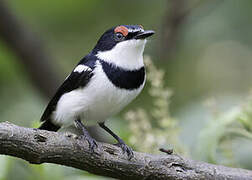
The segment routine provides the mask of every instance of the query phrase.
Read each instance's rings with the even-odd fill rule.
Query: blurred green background
[[[39,0],[35,1],[29,0],[0,0],[0,122],[9,121],[15,124],[28,127],[39,127],[39,118],[53,93],[79,60],[91,50],[102,33],[111,27],[122,24],[141,24],[147,29],[152,29],[157,32],[148,42],[145,51],[151,58],[154,64],[165,72],[163,83],[173,91],[169,109],[171,116],[175,118],[179,129],[179,138],[186,150],[189,157],[214,163],[252,169],[252,141],[248,136],[225,131],[231,127],[251,134],[252,124],[250,102],[252,75],[252,24],[249,20],[252,16],[252,1],[222,0],[142,0],[134,1],[112,0],[108,1],[94,0],[90,1],[84,0],[71,1],[67,0]],[[53,179],[75,180],[84,179],[106,179],[71,168],[51,164],[39,165],[31,165],[15,158],[0,156],[0,180]],[[123,118],[126,111],[138,108],[152,109],[152,100],[148,93],[148,84],[142,94],[120,114],[110,120],[107,124],[125,139],[131,134],[124,125],[128,122]],[[9,24],[8,16],[14,18],[22,32],[21,37],[35,43],[35,47],[26,44],[16,37],[20,35],[15,27],[11,25],[6,34],[5,29]],[[1,8],[5,8],[8,15],[6,22],[1,18],[4,14]],[[211,146],[211,152],[207,150]],[[29,36],[22,36],[23,33]],[[48,86],[44,85],[48,82]]]

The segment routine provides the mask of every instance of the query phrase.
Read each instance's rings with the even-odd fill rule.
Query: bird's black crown
[[[110,50],[117,44],[124,41],[135,39],[144,39],[154,34],[154,31],[151,30],[145,31],[141,25],[119,25],[108,30],[101,36],[96,45],[93,51],[96,52],[101,51],[105,51]]]

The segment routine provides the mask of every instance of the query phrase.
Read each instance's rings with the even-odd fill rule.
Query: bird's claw
[[[128,156],[129,160],[133,158],[134,156],[134,154],[132,148],[127,145],[124,143],[116,143],[118,144],[113,144],[121,148],[123,152],[123,154],[126,152]]]
[[[87,136],[81,135],[81,139],[83,139],[87,141],[89,145],[89,147],[92,153],[94,153],[94,149],[97,148],[98,148],[98,144],[97,144],[96,140],[89,136]]]

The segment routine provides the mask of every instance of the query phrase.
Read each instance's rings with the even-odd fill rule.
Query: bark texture
[[[6,122],[4,123],[0,123],[0,154],[8,155],[20,158],[34,164],[49,163],[53,163],[72,167],[87,171],[94,174],[122,179],[170,179],[174,180],[181,179],[191,179],[195,180],[200,179],[204,180],[217,179],[230,179],[234,180],[245,179],[252,179],[252,171],[242,169],[220,166],[192,160],[176,155],[155,155],[137,152],[134,152],[134,158],[129,161],[126,155],[122,153],[121,149],[115,146],[104,143],[98,143],[99,148],[95,150],[95,153],[90,153],[87,142],[77,138],[75,135],[62,133],[52,132],[30,128],[20,127],[10,123]]]

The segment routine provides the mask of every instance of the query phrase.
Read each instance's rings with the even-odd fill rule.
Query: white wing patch
[[[75,72],[82,73],[84,71],[91,71],[93,70],[89,67],[85,65],[79,65],[72,71]]]

